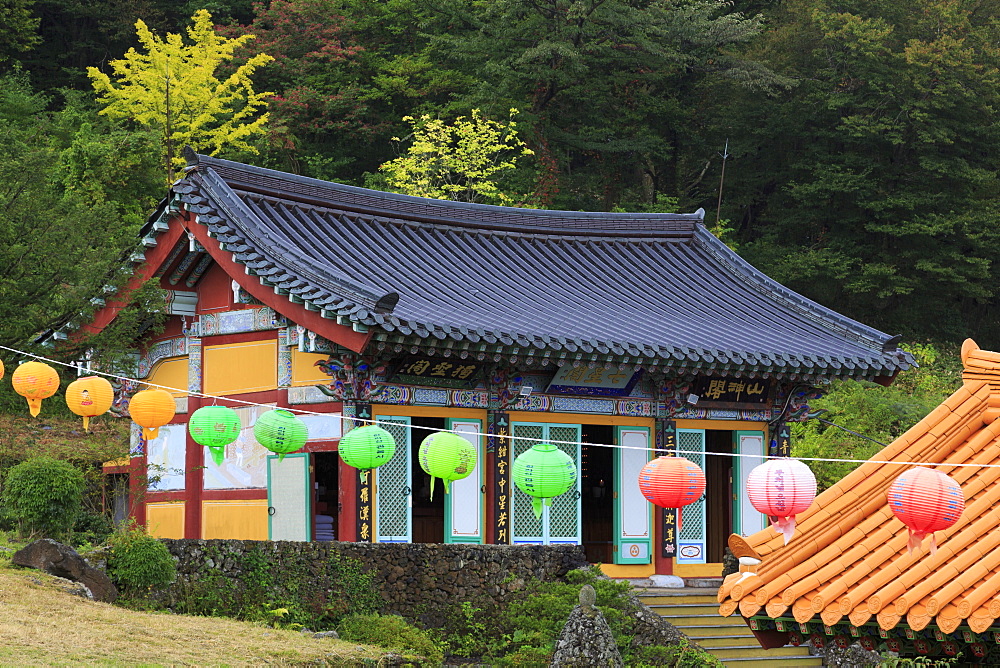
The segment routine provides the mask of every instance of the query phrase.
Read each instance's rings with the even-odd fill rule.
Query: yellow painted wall
[[[675,560],[673,567],[673,574],[683,578],[714,577],[721,577],[723,564],[719,563],[697,564],[677,564]]]
[[[327,384],[331,381],[331,377],[324,373],[319,367],[315,366],[316,361],[326,361],[329,357],[329,353],[317,353],[301,352],[296,348],[292,348],[292,386],[303,386],[319,384]]]
[[[146,503],[146,523],[149,534],[157,538],[184,538],[184,502],[164,502],[160,503]]]
[[[204,393],[209,394],[226,395],[277,389],[277,340],[268,340],[210,346],[205,347],[203,353],[203,375]]]
[[[613,578],[645,578],[655,573],[655,564],[604,564],[603,562],[600,566],[601,571],[607,576]]]
[[[148,376],[144,380],[149,383],[172,389],[168,390],[174,397],[182,397],[187,396],[188,378],[188,357],[168,358],[155,363]]]
[[[268,519],[267,510],[268,506],[266,498],[256,500],[214,500],[202,502],[202,539],[225,539],[268,540]]]

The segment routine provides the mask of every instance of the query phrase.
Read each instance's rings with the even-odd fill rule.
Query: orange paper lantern
[[[89,419],[102,414],[110,409],[114,400],[114,390],[110,382],[103,377],[95,376],[90,376],[77,379],[70,383],[66,390],[65,398],[67,405],[72,412],[83,417],[84,431],[89,431]]]
[[[4,374],[4,365],[1,359],[0,362],[0,378],[1,380]]]
[[[20,365],[13,373],[11,378],[14,391],[27,399],[31,416],[36,416],[40,413],[42,399],[51,397],[58,390],[60,382],[59,376],[56,370],[47,364],[35,361],[30,361]]]
[[[168,423],[174,418],[176,405],[173,396],[168,392],[162,389],[147,389],[136,393],[129,402],[129,410],[132,420],[143,428],[143,435],[147,441],[157,438],[159,427]]]
[[[919,548],[925,535],[931,534],[931,553],[937,552],[933,532],[950,528],[958,521],[965,509],[965,501],[962,489],[956,481],[942,472],[924,467],[915,467],[900,474],[891,486],[887,494],[887,499],[891,510],[909,529],[908,551],[912,553],[915,548]]]
[[[705,490],[706,483],[703,471],[697,464],[683,457],[674,457],[662,456],[648,462],[639,473],[639,488],[645,498],[655,505],[666,508],[680,508],[696,501],[701,497]]]
[[[770,460],[753,468],[747,478],[747,495],[754,508],[772,518],[772,524],[776,530],[784,536],[786,546],[794,534],[795,524],[795,515],[808,509],[815,499],[817,487],[815,476],[806,464],[798,460],[786,458],[779,458]]]

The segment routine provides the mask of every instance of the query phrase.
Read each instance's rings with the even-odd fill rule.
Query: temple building
[[[416,198],[311,179],[188,152],[188,167],[144,229],[145,256],[136,258],[137,277],[155,277],[169,294],[169,322],[138,354],[138,378],[174,390],[178,416],[149,443],[136,442],[132,461],[108,472],[150,480],[132,514],[162,537],[496,543],[577,543],[612,575],[638,577],[659,573],[688,577],[719,576],[727,537],[757,535],[767,520],[748,503],[743,481],[764,456],[788,454],[788,423],[801,419],[833,379],[850,378],[886,383],[914,362],[893,338],[814,303],[764,276],[710,234],[702,224],[703,211],[689,214],[599,213],[522,209]],[[511,483],[510,466],[518,455],[539,441],[551,441],[571,456],[579,472],[575,489],[555,499],[545,524],[534,515],[529,498]],[[702,465],[707,477],[706,495],[680,513],[653,508],[638,491],[637,474],[650,458],[674,450]],[[423,437],[443,428],[464,435],[479,453],[475,473],[434,497],[415,454]],[[185,432],[187,415],[212,403],[235,407],[245,429],[219,466]],[[391,431],[397,442],[395,458],[365,476],[342,462],[336,448],[346,429],[372,420]],[[280,461],[254,440],[251,427],[257,415],[276,406],[298,411],[310,430],[307,446]],[[91,325],[98,330],[115,317],[117,306],[108,305]]]
[[[796,534],[788,544],[770,527],[747,537],[733,535],[728,542],[741,563],[740,572],[728,575],[718,593],[722,615],[742,614],[764,648],[806,643],[846,646],[858,641],[869,650],[895,652],[905,657],[936,656],[945,659],[962,654],[961,665],[996,665],[1000,660],[1000,509],[1000,420],[1000,353],[983,351],[970,339],[962,346],[963,386],[911,429],[816,498],[809,510],[797,516]],[[927,538],[919,549],[908,550],[908,530],[890,509],[887,491],[900,474],[920,463],[950,476],[960,486],[966,507],[952,527],[934,533],[935,550]],[[921,495],[928,505],[938,503],[932,489]]]

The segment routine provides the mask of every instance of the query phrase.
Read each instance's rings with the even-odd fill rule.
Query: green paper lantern
[[[551,499],[568,491],[575,483],[577,479],[576,465],[571,457],[554,445],[547,443],[539,443],[517,457],[512,465],[512,475],[515,485],[523,492],[533,498],[532,504],[536,518],[541,515],[543,499],[546,506],[551,506]]]
[[[279,456],[280,462],[286,454],[299,450],[304,446],[308,438],[308,429],[304,422],[297,417],[290,411],[282,409],[275,409],[265,413],[258,418],[254,426],[254,436],[261,445]]]
[[[395,440],[391,433],[380,427],[373,425],[368,425],[350,430],[341,438],[338,448],[341,459],[348,465],[362,470],[376,468],[390,461],[394,455],[396,446]]]
[[[220,406],[205,406],[196,410],[189,419],[188,424],[189,433],[195,442],[209,448],[213,460],[218,467],[224,461],[225,447],[238,439],[242,426],[238,414],[231,408]]]
[[[477,456],[476,450],[469,441],[453,432],[436,432],[425,438],[419,447],[418,458],[422,469],[431,476],[430,497],[433,501],[434,481],[435,477],[443,479],[446,494],[448,493],[450,481],[462,479],[470,475],[475,468]]]

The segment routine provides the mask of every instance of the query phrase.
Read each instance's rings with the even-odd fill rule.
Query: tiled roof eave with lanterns
[[[541,211],[428,200],[361,189],[189,154],[190,169],[147,227],[149,241],[183,207],[260,283],[330,320],[373,335],[375,346],[429,349],[567,363],[635,365],[642,368],[814,379],[887,377],[912,366],[912,357],[896,348],[894,339],[823,307],[775,283],[739,258],[700,226],[701,214],[618,214]],[[446,277],[427,277],[441,262],[453,262]],[[371,265],[387,261],[393,270],[373,275]],[[622,272],[611,276],[609,266]]]
[[[786,545],[772,527],[747,537],[732,536],[729,545],[742,563],[741,572],[728,575],[718,593],[721,615],[742,614],[755,631],[787,633],[794,641],[851,643],[861,638],[878,649],[924,654],[962,651],[971,659],[986,651],[994,661],[1000,658],[1000,503],[1000,353],[981,350],[968,339],[962,349],[964,385],[916,425],[819,496],[809,509],[797,516],[796,536]],[[905,471],[913,471],[915,462],[952,478],[961,488],[965,506],[957,522],[935,533],[937,549],[932,551],[927,540],[911,553],[908,549],[909,534],[887,498],[887,492]],[[757,635],[765,642],[774,642],[765,635]]]

